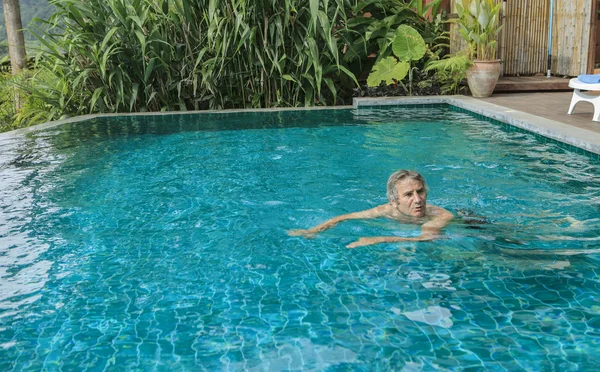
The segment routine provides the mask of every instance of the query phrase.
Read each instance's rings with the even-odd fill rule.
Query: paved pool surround
[[[363,107],[403,105],[411,106],[418,105],[440,105],[447,104],[493,120],[496,120],[556,141],[561,142],[600,156],[600,133],[572,126],[567,123],[551,120],[487,102],[471,97],[460,95],[452,96],[398,97],[380,97],[354,98],[352,107],[357,108]],[[79,122],[101,117],[112,117],[158,115],[189,114],[227,112],[225,113],[245,112],[334,109],[348,109],[350,106],[333,106],[329,107],[287,108],[259,109],[209,110],[201,111],[146,113],[120,114],[108,114],[86,115],[42,124],[9,132],[0,133],[0,138],[22,135],[30,132],[49,128],[68,123]]]

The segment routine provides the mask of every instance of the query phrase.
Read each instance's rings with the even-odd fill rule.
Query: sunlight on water
[[[600,239],[600,161],[528,134],[441,107],[432,109],[390,108],[134,117],[69,124],[17,137],[0,136],[0,313],[0,370],[257,370],[483,370],[594,370],[600,363],[600,283],[598,279]],[[440,240],[423,243],[384,244],[350,250],[343,247],[362,236],[382,235],[415,236],[417,227],[384,220],[348,221],[309,240],[286,235],[289,229],[308,228],[339,214],[370,208],[385,202],[385,183],[390,173],[403,167],[423,173],[430,187],[428,203],[445,207],[459,216]]]

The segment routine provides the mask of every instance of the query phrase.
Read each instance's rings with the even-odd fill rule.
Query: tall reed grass
[[[43,45],[43,52],[39,54],[38,69],[45,76],[34,84],[30,93],[47,103],[47,118],[102,112],[126,112],[290,106],[330,105],[338,103],[339,97],[350,97],[352,91],[358,84],[356,77],[363,67],[355,61],[364,61],[373,48],[385,47],[385,39],[394,24],[407,23],[427,25],[425,21],[400,0],[368,1],[334,0],[50,0],[57,10],[49,20],[33,31]],[[378,17],[364,17],[372,7]]]

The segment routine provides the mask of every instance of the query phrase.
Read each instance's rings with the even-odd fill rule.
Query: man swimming
[[[440,236],[440,231],[451,222],[455,215],[443,208],[426,204],[427,186],[423,177],[417,172],[406,170],[399,170],[391,175],[387,182],[387,191],[388,203],[366,210],[337,216],[321,224],[306,230],[290,230],[288,235],[310,237],[315,234],[333,227],[339,222],[352,219],[369,219],[385,217],[404,223],[417,224],[421,225],[421,235],[416,237],[379,236],[371,237],[363,237],[358,240],[347,245],[346,248],[354,248],[373,244],[409,241],[427,241],[435,239]]]

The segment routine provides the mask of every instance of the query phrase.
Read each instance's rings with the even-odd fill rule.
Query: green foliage
[[[32,72],[28,70],[24,70],[18,75],[14,76],[6,72],[0,73],[0,132],[7,131],[34,124],[38,124],[47,121],[48,115],[42,114],[50,108],[44,102],[27,93],[28,88],[31,83]],[[21,105],[20,109],[16,111],[16,103],[17,97]]]
[[[340,91],[350,91],[358,82],[342,61],[338,43],[339,35],[346,27],[346,4],[341,0],[228,1],[204,0],[88,0],[53,0],[57,11],[45,25],[47,29],[38,29],[36,33],[45,48],[37,68],[54,77],[39,83],[31,92],[54,108],[53,117],[103,112],[124,112],[249,107],[293,106],[335,103]]]
[[[1,73],[0,76],[0,132],[14,129],[16,127],[13,118],[16,113],[15,104],[15,86],[14,82],[15,78],[9,73]]]
[[[358,1],[353,10],[354,17],[349,18],[347,28],[340,33],[342,41],[346,45],[344,57],[344,62],[348,63],[348,68],[358,76],[364,71],[369,71],[377,64],[395,54],[394,47],[394,40],[397,44],[396,49],[403,42],[408,43],[408,38],[414,35],[420,35],[418,39],[424,41],[424,46],[419,40],[419,45],[424,54],[419,57],[420,52],[414,56],[401,58],[410,59],[410,66],[404,74],[404,82],[397,80],[402,74],[396,76],[395,81],[410,95],[416,87],[413,78],[416,72],[423,79],[422,69],[430,57],[437,59],[439,54],[443,53],[446,42],[444,36],[446,26],[442,19],[441,2],[437,0],[424,6],[422,1],[372,0]],[[408,35],[404,32],[405,38],[401,40],[396,34],[400,26],[405,31],[408,26],[417,31]],[[368,86],[373,87],[379,85],[377,74],[371,73],[367,79]],[[387,62],[379,66],[373,71],[385,71],[390,70],[391,63]],[[429,11],[432,21],[428,21],[425,16]],[[373,88],[361,88],[361,92],[369,91]],[[392,92],[396,89],[386,89],[385,91]],[[396,70],[402,72],[397,65]],[[426,84],[421,78],[420,83]]]
[[[401,80],[406,76],[410,67],[410,63],[406,61],[399,61],[393,57],[388,57],[375,64],[367,80],[368,87],[376,87],[383,81],[387,86]]]
[[[433,19],[438,15],[439,15],[441,10],[442,0],[434,0],[427,4],[424,4],[424,0],[411,0],[408,5],[421,17],[425,17],[430,10]]]
[[[37,57],[34,76],[20,87],[29,93],[25,111],[12,115],[22,124],[83,114],[96,113],[290,106],[303,106],[347,103],[358,83],[356,77],[364,70],[370,70],[372,53],[381,61],[397,52],[412,63],[407,66],[397,62],[391,70],[409,76],[408,90],[412,89],[412,76],[422,66],[439,44],[441,30],[436,2],[429,8],[422,7],[419,14],[407,2],[395,0],[368,0],[355,3],[344,0],[261,0],[250,2],[239,0],[223,2],[215,0],[50,0],[51,5],[56,11],[49,19],[28,27],[43,46]],[[435,22],[429,22],[423,16],[428,9],[434,10]],[[416,39],[426,42],[428,47],[414,48]],[[420,83],[427,83],[419,71]],[[405,30],[399,38],[397,30]]]
[[[398,59],[402,61],[416,61],[421,59],[426,54],[427,47],[421,35],[413,28],[407,25],[400,25],[397,30],[394,38],[392,42],[392,48],[393,52]]]
[[[402,25],[407,25],[415,28],[428,45],[434,44],[441,31],[437,24],[428,21],[412,9],[411,5],[397,0],[365,0],[359,2],[353,7],[351,12],[354,16],[348,18],[346,28],[340,30],[340,37],[346,48],[343,59],[346,63],[355,64],[352,69],[353,73],[362,71],[364,65],[369,65],[369,56],[376,55],[377,61],[388,57],[392,54],[391,45],[397,29]]]
[[[444,58],[437,60],[432,60],[426,65],[425,72],[434,71],[442,86],[441,94],[455,94],[459,93],[461,87],[460,84],[466,76],[466,72],[472,64],[472,60],[465,54],[460,54],[453,56],[445,56]]]
[[[388,57],[377,62],[373,67],[367,81],[368,86],[373,87],[378,86],[383,80],[388,85],[395,81],[399,82],[406,77],[410,70],[410,66],[411,62],[420,60],[426,53],[427,47],[423,39],[415,29],[407,25],[400,25],[397,29],[391,42],[393,51],[398,60],[393,57]]]
[[[469,51],[471,58],[478,60],[496,60],[496,54],[497,35],[503,26],[499,26],[499,15],[501,7],[501,3],[495,4],[494,0],[457,0],[456,6],[458,17],[455,21],[459,27],[459,32],[463,39],[467,42]]]
[[[24,30],[24,34],[26,45],[28,51],[34,48],[38,45],[34,36],[27,29],[30,23],[36,18],[43,19],[48,19],[53,12],[53,8],[47,0],[19,0],[21,15],[21,19]],[[6,42],[7,38],[6,33],[6,27],[4,21],[4,17],[0,15],[0,56],[8,55],[8,47]],[[0,13],[3,13],[3,3],[0,1]]]

